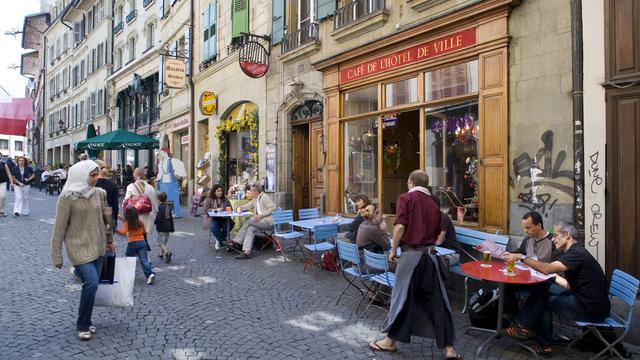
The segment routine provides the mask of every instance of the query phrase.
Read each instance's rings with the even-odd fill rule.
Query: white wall
[[[8,149],[3,148],[5,147],[0,147],[0,151],[4,156],[8,156],[14,158],[17,156],[24,156],[26,152],[27,148],[27,138],[22,136],[18,136],[10,135],[0,134],[0,140],[8,140]],[[22,141],[22,150],[15,150],[15,141]]]
[[[601,84],[604,82],[605,59],[604,50],[604,5],[602,0],[590,0],[582,3],[584,51],[584,156],[585,182],[584,186],[585,204],[585,246],[604,268],[605,265],[605,175],[606,115],[605,92]]]

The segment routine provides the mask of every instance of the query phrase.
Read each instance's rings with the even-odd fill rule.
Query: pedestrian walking
[[[163,259],[163,256],[168,264],[171,260],[173,253],[169,251],[167,244],[171,233],[175,231],[173,217],[167,203],[167,195],[163,192],[158,192],[157,197],[159,202],[158,211],[155,220],[156,229],[158,234],[157,239],[159,247],[159,257]]]
[[[6,193],[8,185],[13,186],[13,179],[11,174],[11,170],[4,160],[1,152],[0,154],[0,217],[6,217],[5,206]]]
[[[110,180],[111,174],[110,170],[106,167],[106,163],[101,160],[94,160],[98,165],[100,170],[100,174],[96,184],[96,186],[105,190],[107,194],[107,201],[109,206],[113,209],[112,213],[111,222],[111,228],[114,229],[117,227],[117,220],[119,211],[119,207],[118,196],[119,194],[117,186],[114,181]]]
[[[147,240],[150,244],[155,241],[157,233],[155,229],[155,221],[158,205],[156,190],[144,180],[144,173],[142,169],[136,168],[133,172],[134,182],[128,185],[126,189],[125,198],[130,199],[135,196],[140,196],[145,195],[150,199],[152,211],[144,214],[139,214],[141,222],[142,221],[147,232]]]
[[[147,279],[147,284],[150,285],[155,282],[155,275],[152,270],[150,261],[148,260],[147,243],[145,240],[146,229],[144,224],[140,219],[137,210],[132,206],[128,206],[124,211],[124,216],[125,220],[122,230],[118,229],[115,230],[116,233],[123,236],[127,236],[128,241],[125,255],[128,257],[138,256],[137,257],[142,267],[144,274]]]
[[[89,340],[96,332],[96,328],[92,323],[91,319],[94,302],[105,252],[115,250],[113,243],[108,242],[103,215],[106,205],[106,195],[103,190],[95,187],[99,172],[99,167],[94,161],[83,161],[74,165],[69,172],[69,178],[58,199],[56,207],[55,223],[51,240],[51,257],[53,265],[57,268],[61,268],[63,264],[62,246],[64,242],[69,260],[75,268],[74,273],[82,282],[82,288],[76,325],[77,335],[81,340]]]
[[[435,338],[437,347],[445,350],[445,359],[462,359],[461,355],[454,350],[455,330],[453,324],[452,312],[442,278],[437,265],[435,246],[440,231],[441,213],[427,188],[429,179],[426,171],[416,170],[409,175],[407,183],[409,191],[399,196],[397,200],[395,224],[393,234],[392,246],[388,257],[390,262],[395,261],[397,248],[402,247],[402,256],[399,258],[395,273],[396,281],[392,291],[391,304],[388,317],[387,336],[383,339],[369,343],[369,347],[375,351],[396,351],[396,341],[408,343],[412,336]]]
[[[35,176],[34,170],[29,166],[25,157],[18,157],[17,164],[13,169],[12,174],[15,194],[14,209],[14,216],[28,215],[30,211],[30,202],[29,196],[31,187],[30,185]]]

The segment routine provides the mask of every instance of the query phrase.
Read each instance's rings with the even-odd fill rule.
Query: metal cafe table
[[[227,219],[236,218],[243,218],[248,217],[254,214],[250,212],[245,212],[229,211],[231,212],[223,211],[208,211],[208,215],[213,218],[229,218]],[[231,234],[230,221],[226,221],[227,231],[227,241],[231,241]],[[209,236],[209,246],[211,246],[211,240],[214,236]]]
[[[332,224],[336,224],[339,226],[347,225],[353,222],[353,218],[352,218],[326,216],[313,219],[301,220],[289,222],[290,225],[304,229],[310,232],[313,231],[314,227],[318,225]]]
[[[465,333],[471,330],[486,332],[491,333],[491,336],[480,345],[476,352],[475,357],[478,358],[484,347],[492,341],[500,337],[498,332],[502,327],[504,308],[504,298],[505,284],[534,284],[546,281],[547,277],[541,274],[537,273],[533,275],[529,268],[523,269],[521,265],[517,265],[515,269],[515,275],[507,275],[504,269],[507,263],[500,261],[490,261],[491,267],[482,267],[483,261],[472,261],[461,264],[461,271],[470,277],[485,280],[499,284],[499,295],[497,325],[497,330],[486,329],[475,327],[470,327],[466,329]],[[505,338],[517,344],[532,353],[537,360],[539,358],[533,349],[512,338],[504,336]]]

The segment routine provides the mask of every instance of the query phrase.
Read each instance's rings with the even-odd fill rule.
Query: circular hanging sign
[[[252,78],[259,78],[265,75],[269,68],[269,55],[266,49],[260,44],[254,41],[246,41],[239,50],[239,65],[243,72],[248,76]]]
[[[210,91],[204,91],[200,97],[200,110],[203,115],[212,115],[217,113],[217,105],[218,100],[216,94]]]

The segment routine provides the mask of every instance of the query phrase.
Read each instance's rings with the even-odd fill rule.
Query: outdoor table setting
[[[491,333],[490,337],[483,342],[477,349],[475,354],[477,358],[488,343],[500,337],[498,333],[502,327],[504,311],[504,300],[505,284],[531,285],[543,282],[547,280],[552,276],[542,274],[537,272],[526,265],[514,262],[495,261],[485,254],[483,260],[472,261],[461,264],[461,271],[470,277],[497,283],[499,287],[497,326],[495,330],[480,328],[472,326],[466,329],[465,333],[472,330]],[[528,346],[510,337],[504,337],[527,350],[537,359],[538,357],[534,350]]]
[[[254,213],[246,211],[244,212],[240,212],[234,211],[229,207],[223,211],[219,211],[213,210],[208,212],[208,215],[214,218],[230,218],[228,219],[235,218],[244,219],[244,218],[252,216]],[[231,232],[230,223],[228,220],[226,224],[227,226],[227,232],[228,242],[231,238]],[[209,246],[211,246],[211,240],[214,236],[209,236]]]
[[[318,225],[331,224],[337,224],[338,226],[342,226],[347,225],[353,222],[353,218],[344,217],[336,216],[324,216],[318,218],[302,220],[295,221],[289,222],[290,225],[307,230],[308,231],[313,231],[314,227]]]

